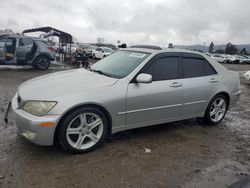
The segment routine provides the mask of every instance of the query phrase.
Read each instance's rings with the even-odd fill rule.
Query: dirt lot
[[[63,152],[60,148],[54,147],[39,147],[28,142],[16,134],[16,127],[11,123],[7,125],[3,122],[4,111],[7,106],[8,101],[14,94],[18,85],[31,78],[59,70],[55,69],[51,69],[47,71],[36,71],[31,69],[7,70],[1,70],[0,66],[0,184],[0,188],[11,187],[29,188],[34,187],[105,187],[109,188],[114,187],[189,187],[218,188],[225,187],[240,179],[250,175],[250,85],[245,84],[241,84],[241,88],[243,93],[238,105],[229,111],[224,121],[219,126],[208,126],[198,122],[194,119],[128,131],[116,134],[111,138],[100,148],[93,152],[81,155],[71,155]],[[227,67],[236,70],[241,74],[246,70],[250,70],[250,65],[231,65]],[[151,152],[145,152],[147,148]]]

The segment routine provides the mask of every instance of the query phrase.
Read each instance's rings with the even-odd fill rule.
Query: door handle
[[[182,85],[182,84],[177,82],[173,82],[170,86],[171,87],[178,88],[176,87],[181,87]]]
[[[214,78],[211,78],[210,81],[210,83],[216,83],[220,81]]]

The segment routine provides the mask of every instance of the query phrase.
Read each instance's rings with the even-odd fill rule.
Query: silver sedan
[[[15,116],[15,121],[19,134],[35,144],[44,145],[52,145],[57,141],[65,150],[75,153],[81,153],[93,150],[102,143],[108,135],[125,130],[181,120],[200,117],[208,124],[216,124],[222,121],[228,109],[236,103],[241,93],[239,77],[237,73],[228,70],[221,65],[205,55],[196,52],[174,49],[162,50],[139,48],[129,48],[124,50],[120,50],[93,65],[89,70],[81,69],[67,71],[45,75],[23,83],[18,89],[12,101],[12,106]]]

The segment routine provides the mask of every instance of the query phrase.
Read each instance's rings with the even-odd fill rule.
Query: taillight
[[[55,49],[54,48],[49,46],[48,49],[53,52],[55,52]]]

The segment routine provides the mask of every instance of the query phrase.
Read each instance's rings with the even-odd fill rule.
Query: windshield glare
[[[151,54],[149,53],[140,52],[126,51],[117,51],[111,55],[99,61],[90,68],[94,70],[99,70],[106,74],[116,78],[122,78],[127,76],[128,75],[140,64]]]

